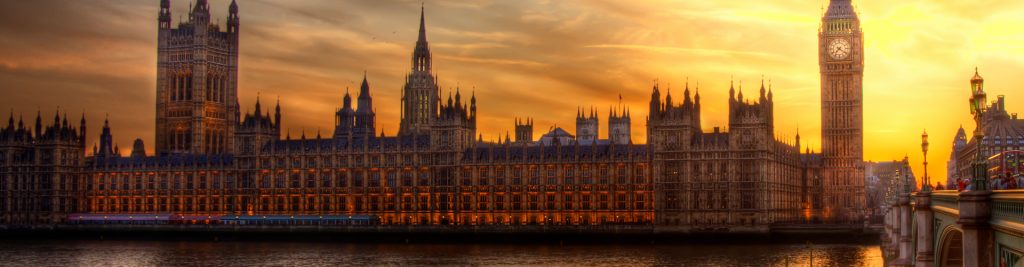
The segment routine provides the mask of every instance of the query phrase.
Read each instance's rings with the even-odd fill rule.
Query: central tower
[[[226,31],[211,21],[210,7],[207,0],[196,1],[188,16],[188,21],[180,22],[176,29],[171,24],[170,0],[161,0],[158,24],[158,45],[156,109],[156,150],[158,154],[225,154],[233,152],[235,132],[239,116],[237,94],[239,39],[239,26],[238,5],[233,0],[229,7]]]
[[[823,205],[822,216],[825,221],[839,223],[860,221],[865,208],[863,160],[863,101],[863,75],[864,63],[863,34],[860,27],[860,22],[850,0],[831,0],[823,19],[819,33],[819,62],[821,77],[821,86],[823,181]]]
[[[424,135],[429,134],[430,128],[437,118],[440,101],[437,83],[434,76],[431,72],[432,59],[426,36],[424,11],[421,6],[421,15],[418,39],[412,57],[412,70],[408,75],[402,93],[402,113],[399,135]]]

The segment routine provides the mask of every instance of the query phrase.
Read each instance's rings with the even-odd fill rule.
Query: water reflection
[[[25,266],[288,266],[352,265],[357,266],[491,265],[578,266],[788,266],[807,266],[813,256],[814,266],[882,266],[880,247],[865,245],[815,245],[811,247],[801,244],[711,245],[594,245],[460,244],[372,244],[265,242],[84,241],[17,241],[0,243],[0,265]]]

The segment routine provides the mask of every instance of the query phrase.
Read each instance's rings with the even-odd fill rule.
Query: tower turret
[[[83,112],[80,122],[79,130],[80,146],[84,149],[85,147],[85,141],[87,134],[85,113]]]
[[[227,20],[228,22],[228,33],[239,33],[240,19],[238,13],[238,6],[235,0],[232,1],[229,7],[229,12]]]
[[[370,89],[365,72],[364,77],[360,87],[360,92],[358,98],[358,106],[355,112],[355,125],[353,129],[354,136],[358,137],[365,136],[373,136],[375,132],[375,113],[372,107],[372,99],[370,93]]]
[[[35,124],[35,132],[34,132],[37,138],[40,138],[42,135],[42,125],[41,112],[37,111],[37,116]]]
[[[438,119],[441,100],[435,76],[431,73],[432,69],[431,53],[426,39],[425,18],[425,9],[421,5],[421,14],[419,28],[419,33],[412,56],[411,72],[407,76],[402,92],[402,111],[399,135],[420,135],[429,134]]]
[[[160,5],[160,9],[158,17],[159,29],[170,29],[171,25],[171,21],[170,0],[161,0]]]
[[[525,121],[520,119],[521,118],[516,118],[515,133],[515,143],[528,143],[533,141],[533,122],[532,118],[526,118]]]
[[[611,143],[616,144],[629,144],[631,141],[630,134],[631,136],[631,120],[627,111],[624,110],[619,112],[611,112],[608,121],[608,138]]]
[[[274,123],[276,125],[280,128],[281,124],[281,114],[280,99],[278,98],[275,108]]]
[[[109,119],[105,119],[104,124],[100,137],[100,143],[99,147],[98,156],[114,156],[114,152],[112,138],[111,130],[109,124]]]

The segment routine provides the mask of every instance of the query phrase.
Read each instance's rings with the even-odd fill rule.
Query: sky
[[[644,118],[655,79],[679,100],[687,84],[702,95],[702,128],[727,127],[727,93],[731,82],[753,97],[763,80],[774,88],[776,137],[790,143],[799,132],[803,144],[820,151],[820,79],[817,57],[817,32],[827,0],[720,1],[690,0],[619,1],[615,0],[523,0],[519,1],[403,0],[239,0],[241,23],[239,94],[242,111],[251,110],[259,93],[265,104],[280,98],[285,128],[294,136],[333,131],[333,114],[346,90],[356,91],[365,71],[377,109],[377,127],[392,136],[398,129],[400,91],[416,39],[421,3],[426,7],[427,33],[443,94],[456,89],[478,96],[479,131],[487,141],[511,131],[515,117],[534,117],[535,137],[555,126],[574,132],[577,107],[598,108],[601,119],[601,136],[605,136],[609,107],[622,105],[631,109],[634,142],[646,142]],[[865,160],[888,161],[908,156],[917,174],[922,173],[921,133],[927,128],[931,142],[928,171],[933,180],[944,181],[953,135],[961,124],[970,132],[974,127],[967,106],[969,79],[978,66],[991,99],[1005,94],[1010,112],[1024,111],[1024,91],[1015,86],[1024,81],[1024,18],[1024,1],[854,0],[865,36],[864,111]],[[109,116],[115,140],[127,152],[133,140],[142,137],[151,153],[154,140],[157,0],[84,0],[0,1],[0,108],[31,121],[38,111],[48,120],[58,108],[75,122],[84,111],[89,122],[88,147],[97,142],[104,117]],[[210,0],[214,20],[224,25],[230,0]],[[172,0],[173,26],[187,17],[188,1]]]

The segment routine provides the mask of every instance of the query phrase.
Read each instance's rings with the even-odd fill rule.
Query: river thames
[[[0,265],[7,266],[430,266],[444,265],[473,266],[807,266],[813,256],[813,266],[882,266],[882,258],[878,245],[848,244],[801,244],[701,245],[696,244],[676,245],[625,245],[603,244],[598,245],[518,244],[390,244],[311,242],[207,242],[185,241],[77,241],[73,240],[17,241],[7,240],[0,247]]]

